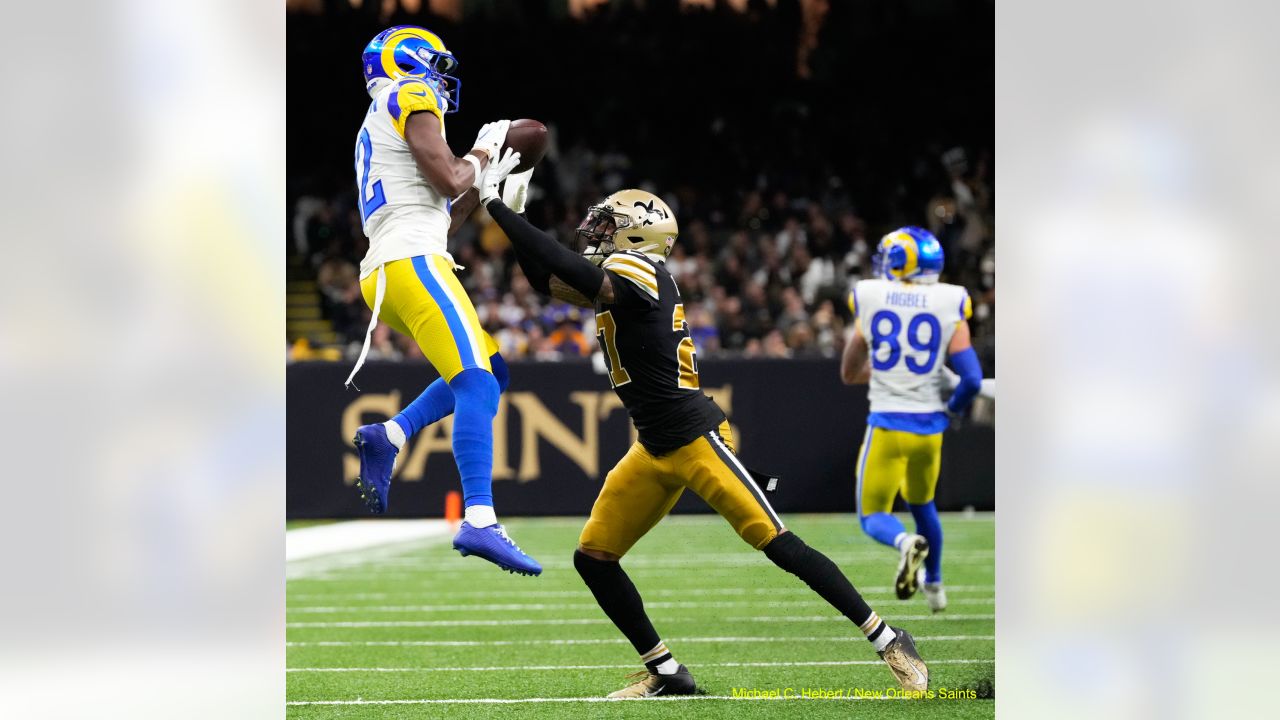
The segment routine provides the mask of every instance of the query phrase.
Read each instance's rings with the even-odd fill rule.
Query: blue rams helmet
[[[944,265],[944,254],[938,239],[930,231],[914,226],[905,226],[886,235],[881,239],[874,262],[877,274],[882,274],[886,279],[926,283],[936,281]]]
[[[420,77],[434,88],[444,102],[446,113],[456,112],[459,104],[460,81],[450,74],[458,65],[458,61],[446,48],[440,37],[422,27],[403,25],[389,28],[378,34],[365,48],[362,55],[363,71],[367,91],[373,98],[389,84],[406,77]]]

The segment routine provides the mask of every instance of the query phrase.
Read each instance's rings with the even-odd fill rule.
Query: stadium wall
[[[842,386],[836,360],[719,359],[699,363],[704,390],[728,413],[743,462],[753,469],[782,476],[771,502],[780,512],[854,512],[854,467],[867,413],[866,389]],[[587,515],[608,470],[624,454],[633,438],[630,421],[604,376],[595,374],[587,360],[511,364],[511,385],[504,395],[495,424],[495,498],[500,515]],[[359,424],[385,420],[437,376],[427,364],[370,362],[356,379],[361,391],[342,389],[349,367],[344,363],[294,363],[287,367],[288,423],[287,511],[290,519],[367,516],[350,485],[359,468],[351,440]],[[451,423],[447,418],[413,439],[399,457],[388,514],[402,517],[441,516],[446,492],[460,487],[450,445]],[[994,428],[969,425],[946,433],[937,502],[941,510],[994,510]],[[675,512],[711,512],[693,493],[684,494]]]

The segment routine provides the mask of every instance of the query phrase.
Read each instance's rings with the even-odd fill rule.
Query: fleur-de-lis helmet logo
[[[646,203],[639,201],[634,202],[633,207],[637,207],[641,208],[646,212],[640,222],[641,226],[649,226],[668,218],[665,210],[661,208],[655,208],[653,200]]]

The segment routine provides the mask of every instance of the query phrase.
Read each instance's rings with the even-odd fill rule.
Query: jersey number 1
[[[372,147],[371,140],[367,129],[361,128],[356,148],[355,160],[359,175],[359,183],[360,189],[359,206],[361,217],[363,223],[386,202],[381,179],[375,181],[370,189],[369,180]]]

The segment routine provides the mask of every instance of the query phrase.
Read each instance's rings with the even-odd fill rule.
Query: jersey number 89
[[[886,371],[896,366],[904,354],[900,338],[903,328],[902,320],[894,311],[880,310],[871,318],[870,325],[871,338],[869,343],[873,370]],[[914,316],[907,325],[905,335],[906,342],[918,353],[928,353],[923,363],[917,359],[918,355],[907,353],[905,357],[905,365],[912,373],[921,375],[929,373],[933,369],[939,353],[941,341],[941,327],[936,317],[925,312]],[[888,354],[881,357],[880,349],[888,346]],[[924,333],[925,326],[929,330]]]

